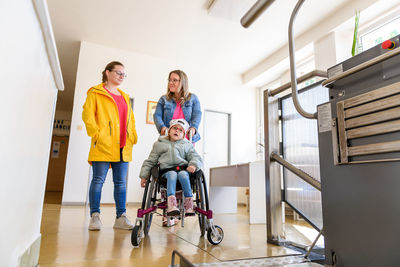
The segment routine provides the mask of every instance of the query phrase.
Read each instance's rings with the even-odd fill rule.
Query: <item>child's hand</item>
[[[146,178],[141,178],[141,187],[144,188],[146,184],[147,180]]]
[[[194,173],[196,171],[196,167],[194,166],[188,166],[186,170],[191,173]]]

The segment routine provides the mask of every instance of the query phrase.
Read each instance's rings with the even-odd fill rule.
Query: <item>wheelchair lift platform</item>
[[[172,256],[171,267],[179,266],[181,267],[204,266],[215,266],[228,267],[232,266],[239,267],[255,266],[276,267],[280,266],[293,267],[318,267],[323,265],[316,263],[308,261],[310,260],[305,259],[303,255],[296,255],[273,257],[261,258],[243,259],[224,261],[220,262],[208,263],[192,263],[188,260],[180,253],[174,249]],[[176,265],[176,257],[180,263]]]

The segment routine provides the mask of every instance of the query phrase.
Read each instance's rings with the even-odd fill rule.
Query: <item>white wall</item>
[[[2,102],[0,106],[1,119],[1,137],[0,141],[1,153],[1,169],[0,204],[2,217],[0,221],[0,266],[17,266],[20,257],[34,241],[40,237],[40,227],[50,145],[53,115],[57,92],[47,55],[42,33],[32,5],[32,1],[14,0],[16,1],[2,1],[1,6],[2,14],[0,18],[0,34],[2,38],[0,45],[0,56],[1,60],[0,71],[2,75]]]
[[[335,38],[335,32],[331,32],[314,42],[314,51],[315,69],[322,70],[326,70],[330,67],[331,67],[337,63],[336,53]]]
[[[181,69],[185,71],[189,78],[190,91],[198,95],[201,102],[202,109],[210,109],[232,113],[232,163],[248,162],[255,159],[255,150],[256,136],[255,132],[256,98],[255,90],[241,86],[240,74],[225,73],[223,66],[225,62],[219,62],[216,58],[211,59],[204,55],[202,62],[194,62],[190,58],[178,59],[174,62],[161,58],[86,42],[82,42],[80,52],[74,100],[70,138],[63,197],[63,204],[85,203],[88,189],[88,176],[89,166],[87,162],[90,140],[86,133],[85,127],[81,117],[82,109],[86,96],[87,90],[92,86],[99,83],[101,79],[101,72],[107,63],[113,60],[121,61],[125,66],[128,76],[121,88],[135,98],[134,111],[139,141],[133,150],[133,159],[129,170],[128,195],[128,202],[141,202],[142,190],[139,185],[138,176],[142,162],[146,159],[158,134],[154,125],[146,124],[146,106],[148,100],[158,101],[159,97],[166,92],[168,73],[174,69]],[[195,147],[202,154],[202,146],[201,142]],[[202,134],[202,125],[199,130]]]
[[[344,61],[351,57],[352,57],[351,52],[352,48],[353,36],[353,32],[350,30],[337,30],[339,31],[335,31],[335,36],[336,60],[336,64]]]

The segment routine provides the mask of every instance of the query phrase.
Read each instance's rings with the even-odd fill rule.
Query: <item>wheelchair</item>
[[[167,195],[166,188],[167,180],[160,173],[159,166],[154,166],[151,171],[151,176],[147,181],[145,186],[141,208],[137,212],[137,216],[131,236],[131,242],[134,247],[136,247],[140,245],[142,238],[148,236],[150,229],[154,213],[156,213],[157,209],[161,209],[163,217],[167,215]],[[190,179],[194,200],[194,211],[198,218],[201,237],[207,232],[207,238],[210,243],[217,246],[223,239],[224,235],[223,229],[219,226],[213,224],[213,212],[209,208],[208,195],[204,173],[200,170],[190,175]],[[177,181],[177,185],[176,196],[180,214],[177,218],[181,220],[181,227],[184,227],[184,217],[185,219],[183,204],[183,193],[180,187],[179,181]],[[167,218],[168,225],[171,218]]]

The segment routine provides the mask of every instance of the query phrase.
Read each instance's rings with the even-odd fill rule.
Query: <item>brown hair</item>
[[[189,99],[190,99],[191,95],[190,91],[189,93],[188,79],[186,73],[181,70],[174,70],[170,72],[168,76],[168,80],[170,78],[172,73],[173,73],[177,74],[180,78],[180,84],[179,93],[180,103],[182,104]],[[167,100],[174,98],[174,94],[170,92],[169,87],[167,84],[167,91],[166,96]]]
[[[107,82],[108,79],[106,73],[107,69],[109,71],[112,71],[113,70],[115,66],[120,66],[124,67],[124,66],[121,62],[115,61],[111,61],[113,62],[108,63],[102,73],[102,81],[103,83]]]

